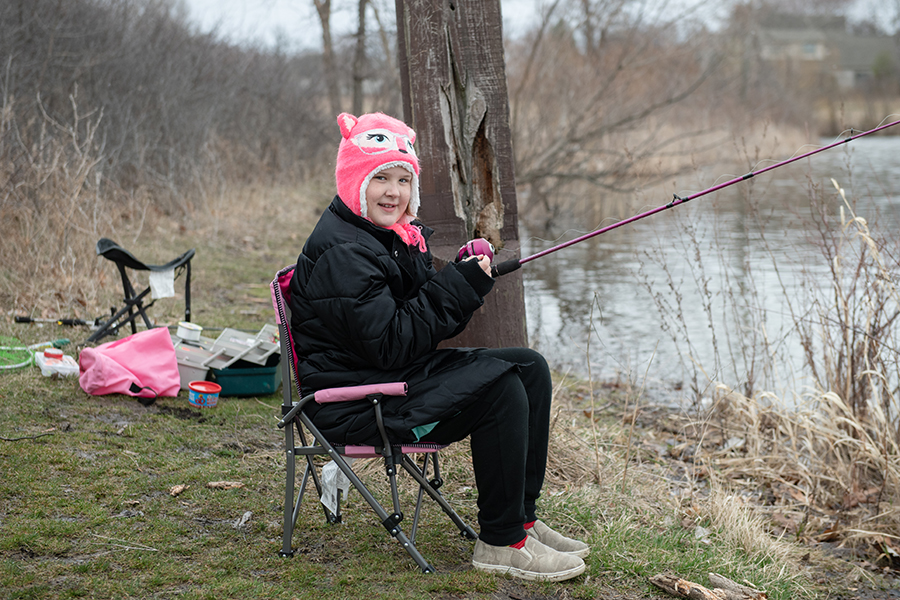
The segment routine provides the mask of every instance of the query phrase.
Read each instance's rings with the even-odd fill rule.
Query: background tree
[[[358,0],[358,27],[356,35],[355,53],[353,63],[353,83],[352,106],[352,114],[357,115],[364,113],[363,102],[363,87],[365,78],[366,56],[366,14],[367,0]]]
[[[542,16],[540,25],[521,39],[510,43],[510,77],[517,183],[527,195],[529,217],[550,222],[573,211],[571,197],[596,198],[597,190],[627,193],[642,185],[669,178],[690,163],[677,158],[697,149],[709,127],[709,120],[694,118],[688,109],[678,110],[688,99],[692,99],[717,66],[719,55],[709,36],[673,35],[677,24],[688,33],[692,25],[681,15],[661,12],[659,4],[648,0],[564,0],[552,3]],[[576,214],[589,214],[593,208],[582,204]]]
[[[331,0],[313,0],[319,19],[322,30],[322,75],[325,80],[331,112],[336,116],[341,113],[341,97],[338,76],[335,61],[335,55],[330,22],[331,12]]]

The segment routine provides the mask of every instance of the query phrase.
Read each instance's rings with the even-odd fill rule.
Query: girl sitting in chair
[[[415,219],[419,205],[419,163],[414,150],[415,132],[401,121],[379,113],[355,117],[345,113],[337,118],[342,135],[336,166],[337,195],[325,211],[300,253],[291,286],[292,332],[298,359],[297,372],[305,392],[334,387],[401,381],[408,383],[408,396],[385,398],[382,407],[385,426],[394,443],[421,441],[448,444],[470,437],[478,500],[479,535],[471,564],[478,570],[505,573],[528,580],[563,581],[583,573],[589,546],[557,533],[536,518],[536,502],[542,489],[547,455],[552,384],[547,363],[539,353],[526,348],[486,349],[436,349],[439,343],[460,333],[493,285],[489,257],[478,255],[435,271],[427,241],[433,231]],[[363,402],[307,405],[306,412],[325,436],[334,443],[381,444],[369,403]]]

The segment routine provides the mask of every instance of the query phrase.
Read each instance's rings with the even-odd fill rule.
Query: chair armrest
[[[315,401],[320,404],[338,402],[357,400],[363,399],[372,394],[381,394],[387,396],[405,396],[407,392],[407,384],[404,382],[395,382],[391,383],[387,383],[326,389],[315,392]]]

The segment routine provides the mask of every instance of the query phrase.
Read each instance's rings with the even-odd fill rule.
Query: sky
[[[259,43],[270,48],[280,41],[287,51],[317,48],[321,41],[321,31],[312,0],[181,0],[189,18],[201,31],[209,31],[215,27],[224,38],[237,43]],[[537,20],[539,7],[548,0],[501,0],[505,35],[517,35]],[[331,22],[334,35],[346,35],[356,28],[356,0],[332,0],[333,12]],[[724,15],[720,14],[723,3],[715,0],[655,0],[666,3],[675,10],[699,4],[698,15],[713,26]],[[884,0],[856,0],[851,16],[864,16],[870,14],[880,6],[882,10],[889,3]],[[394,0],[378,0],[375,4],[381,8],[383,21],[393,22]]]
[[[271,46],[280,38],[294,49],[317,47],[321,41],[321,30],[312,0],[181,0],[186,8],[189,19],[203,31],[208,31],[217,26],[225,38],[236,42],[260,40],[265,46]],[[504,18],[504,30],[510,33],[525,28],[535,17],[539,0],[501,0],[501,8]],[[333,12],[331,22],[334,33],[347,34],[356,28],[356,0],[332,0]],[[378,2],[381,11],[391,13],[381,15],[384,21],[393,21],[394,1],[390,0]]]

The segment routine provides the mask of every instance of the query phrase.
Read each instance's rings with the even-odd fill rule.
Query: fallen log
[[[745,599],[756,600],[767,600],[767,594],[752,587],[743,585],[733,581],[721,575],[714,573],[708,573],[709,583],[716,588],[724,590],[728,593],[727,600],[741,600]]]
[[[710,573],[709,580],[714,589],[709,589],[701,585],[673,575],[660,574],[648,579],[652,584],[672,595],[682,598],[687,598],[691,600],[767,600],[766,593],[745,585],[739,584],[721,575]]]
[[[676,576],[664,574],[660,574],[650,578],[649,581],[654,585],[672,595],[693,600],[727,600],[724,591],[721,595],[716,591],[707,589],[701,585],[685,580]]]

